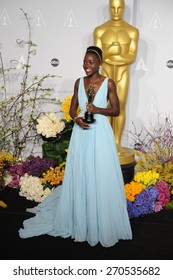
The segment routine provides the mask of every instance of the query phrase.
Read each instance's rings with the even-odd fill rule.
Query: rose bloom
[[[160,191],[164,191],[169,189],[168,184],[163,180],[159,181],[156,185],[156,188]]]
[[[163,207],[165,204],[169,202],[169,197],[165,195],[167,194],[164,193],[160,193],[157,198],[157,201],[158,199],[161,203]]]

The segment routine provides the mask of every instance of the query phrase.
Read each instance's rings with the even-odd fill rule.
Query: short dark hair
[[[89,46],[86,51],[86,53],[90,52],[95,53],[98,57],[101,62],[102,58],[102,51],[99,47],[93,46]]]

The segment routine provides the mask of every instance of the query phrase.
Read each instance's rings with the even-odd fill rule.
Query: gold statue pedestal
[[[130,183],[130,180],[131,182],[134,176],[134,171],[136,163],[135,160],[135,153],[133,149],[122,147],[120,153],[118,153],[120,163],[125,185],[126,183]]]

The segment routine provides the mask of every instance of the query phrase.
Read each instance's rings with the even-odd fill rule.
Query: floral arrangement
[[[67,96],[61,104],[61,112],[63,112],[64,116],[64,118],[60,118],[56,113],[49,112],[45,113],[41,113],[39,117],[35,120],[36,122],[36,127],[37,133],[41,135],[43,140],[45,141],[49,141],[54,142],[64,140],[69,140],[73,126],[73,122],[71,117],[70,116],[69,112],[72,98],[72,96]],[[78,108],[78,112],[80,112],[80,108]]]
[[[150,130],[144,127],[138,132],[134,124],[134,130],[129,132],[130,136],[133,141],[135,151],[136,159],[136,164],[135,168],[137,172],[134,177],[134,181],[142,183],[146,187],[142,192],[146,194],[148,191],[151,196],[153,190],[157,189],[159,192],[155,199],[151,202],[152,206],[150,212],[157,210],[166,209],[172,209],[173,207],[173,145],[173,125],[170,117],[161,118],[160,113],[155,124],[151,124]],[[128,202],[128,207],[133,207],[132,202]],[[149,199],[147,200],[145,205],[149,204]],[[163,203],[159,200],[162,198],[163,199]],[[164,192],[160,193],[162,188]]]
[[[43,158],[37,157],[32,157],[24,161],[19,163],[13,162],[12,158],[8,154],[8,156],[11,161],[6,170],[11,176],[9,181],[6,186],[13,188],[14,187],[19,189],[19,195],[24,197],[29,200],[32,200],[38,203],[42,201],[57,187],[62,184],[64,176],[65,166],[65,162],[57,166],[54,161]],[[129,183],[125,185],[125,190],[127,201],[127,206],[130,219],[131,218],[142,216],[153,212],[157,212],[161,210],[165,207],[170,203],[170,198],[171,194],[169,185],[165,181],[161,179],[159,173],[152,171],[144,171],[135,173],[133,180]]]
[[[29,200],[33,200],[38,203],[44,200],[54,189],[62,184],[64,177],[66,159],[69,142],[73,126],[73,122],[69,114],[69,112],[72,96],[67,96],[62,104],[62,111],[65,117],[61,119],[57,114],[48,112],[41,114],[37,120],[36,128],[37,132],[43,139],[43,157],[30,157],[25,160],[18,160],[9,153],[2,151],[0,153],[0,185],[2,190],[6,186],[19,189],[19,195],[25,197]],[[136,157],[136,172],[132,181],[124,185],[127,202],[127,207],[130,218],[135,218],[166,209],[173,209],[173,199],[171,199],[173,194],[173,141],[172,124],[169,118],[165,118],[165,123],[161,125],[160,121],[149,131],[145,129],[145,133],[135,131],[133,135],[134,137],[134,145]],[[4,202],[0,200],[0,207],[8,207]],[[78,113],[80,112],[80,108],[78,108]]]
[[[127,201],[127,207],[130,219],[131,218],[137,218],[137,217],[152,213],[152,212],[156,212],[160,211],[169,203],[171,194],[169,185],[163,180],[160,180],[160,178],[159,173],[154,172],[150,171],[146,171],[142,172],[137,172],[134,177],[133,181],[127,184],[125,184],[125,190]]]
[[[51,115],[55,117],[53,118],[55,119],[46,121],[48,125],[48,128],[44,127],[44,121],[42,127],[41,125],[41,130],[37,130],[39,131],[37,132],[42,134],[43,144],[42,146],[43,156],[45,158],[51,159],[55,161],[57,165],[59,165],[64,162],[66,161],[66,157],[67,155],[66,151],[68,148],[71,135],[73,126],[74,124],[69,114],[70,107],[72,96],[67,96],[61,104],[61,111],[64,115],[64,118],[61,119],[54,114],[56,113],[50,114],[52,113],[49,113],[49,117]],[[49,133],[49,127],[51,127],[51,133]],[[80,112],[80,108],[78,108],[78,112]],[[50,123],[53,121],[53,124]]]
[[[18,189],[19,187],[19,195],[21,196],[25,196],[27,199],[37,201],[35,202],[40,202],[44,200],[53,190],[61,184],[63,180],[65,167],[65,163],[62,164],[58,166],[55,165],[54,161],[38,157],[28,160],[24,161],[22,165],[25,170],[25,174],[24,175],[20,177],[19,182]]]
[[[39,157],[39,156],[35,157],[31,157],[23,161],[17,162],[17,160],[12,157],[9,153],[0,152],[1,180],[1,188],[7,187],[19,189],[19,195],[25,197],[29,200],[32,200],[37,202],[41,202],[52,192],[54,188],[59,186],[62,183],[64,174],[65,167],[65,163],[61,164],[60,166],[56,166],[55,161],[51,160]],[[4,208],[8,206],[0,199],[0,206]]]
[[[69,110],[72,97],[66,97],[64,102],[62,102],[62,112],[64,112],[65,118],[61,119],[54,113],[47,113],[41,114],[37,120],[36,128],[38,133],[39,133],[48,141],[43,141],[43,147],[47,146],[46,147],[52,148],[52,155],[48,149],[49,154],[45,154],[43,148],[43,158],[31,156],[25,160],[20,160],[15,158],[9,153],[4,152],[0,152],[0,174],[1,186],[6,187],[15,188],[19,189],[19,195],[25,197],[29,200],[33,200],[37,202],[41,202],[57,187],[62,184],[63,178],[64,178],[65,164],[70,137],[72,131],[73,123],[69,116]]]
[[[150,131],[144,127],[138,132],[133,123],[134,131],[131,130],[129,133],[133,145],[135,150],[136,158],[137,163],[135,167],[137,171],[143,171],[154,170],[160,174],[161,172],[164,177],[169,173],[163,169],[168,168],[172,173],[173,155],[173,125],[171,119],[168,117],[162,120],[159,114],[156,124],[151,124]]]
[[[5,186],[9,187],[14,188],[14,187],[19,189],[19,195],[25,197],[29,200],[33,200],[36,202],[40,202],[44,200],[55,188],[62,184],[64,176],[65,167],[65,163],[63,163],[58,166],[56,166],[54,161],[38,157],[33,157],[30,159],[28,159],[22,163],[15,163],[7,167],[6,171],[9,175],[9,179]],[[0,206],[5,208],[5,203],[0,200]]]
[[[51,192],[54,188],[58,186],[62,183],[64,172],[64,168],[62,168],[62,163],[60,166],[56,166],[54,161],[52,160],[51,160],[38,157],[30,159],[24,162],[23,165],[26,171],[26,175],[20,179],[19,186],[20,188],[19,195],[24,196],[28,199],[31,200],[35,200],[33,201],[39,202],[43,201]],[[52,172],[54,169],[54,173]]]
[[[51,167],[47,172],[47,173],[43,175],[43,178],[35,177],[26,173],[23,177],[21,177],[19,184],[19,195],[24,197],[29,200],[33,200],[36,202],[41,202],[57,187],[62,183],[64,174],[64,167],[60,166],[61,167],[56,167],[55,169]],[[52,179],[51,175],[53,175]]]

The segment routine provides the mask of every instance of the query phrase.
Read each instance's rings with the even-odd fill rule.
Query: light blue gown
[[[75,124],[73,130],[69,147],[64,180],[62,186],[57,187],[44,201],[34,208],[27,210],[37,215],[29,219],[24,221],[24,228],[19,229],[19,234],[21,238],[26,238],[46,234],[53,236],[60,236],[64,238],[70,237],[79,242],[87,241],[91,246],[95,246],[99,242],[105,247],[109,247],[114,245],[121,239],[132,239],[132,233],[126,203],[126,199],[124,189],[124,184],[113,132],[107,116],[95,114],[95,123],[91,125],[89,129],[85,130]],[[105,78],[96,95],[94,101],[94,106],[106,108],[107,106],[108,78]],[[84,79],[80,78],[78,97],[81,110],[81,116],[83,116],[86,109],[87,98],[84,86]]]

